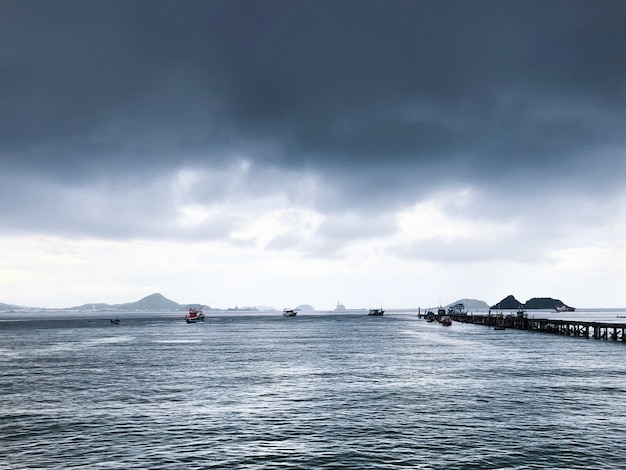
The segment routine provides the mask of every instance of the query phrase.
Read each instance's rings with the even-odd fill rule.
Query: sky
[[[125,303],[158,292],[179,303],[203,303],[212,307],[270,306],[280,309],[306,303],[317,309],[333,309],[339,300],[349,308],[406,308],[445,305],[466,297],[494,304],[511,293],[522,302],[534,297],[553,297],[575,307],[626,307],[626,3],[621,0],[586,1],[418,0],[72,1],[0,0],[0,303],[61,309],[92,302]]]

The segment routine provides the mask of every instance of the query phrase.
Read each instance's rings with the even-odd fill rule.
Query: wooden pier
[[[449,315],[454,321],[465,323],[477,324],[502,329],[515,329],[533,331],[568,336],[609,340],[626,342],[626,324],[620,323],[610,323],[569,320],[542,319],[528,318],[527,315],[519,315],[515,316],[511,315],[504,316],[500,315],[473,315]]]

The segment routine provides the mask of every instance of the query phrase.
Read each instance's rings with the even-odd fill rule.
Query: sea
[[[424,321],[413,311],[387,311],[383,317],[370,317],[364,312],[303,312],[289,319],[278,313],[234,313],[210,311],[204,323],[185,324],[181,313],[131,312],[111,314],[121,320],[113,325],[106,314],[77,312],[0,313],[0,469],[566,469],[625,469],[626,465],[626,343],[514,330],[497,331],[486,326],[456,323],[449,327]],[[599,309],[569,314],[570,318],[620,322],[620,312]]]

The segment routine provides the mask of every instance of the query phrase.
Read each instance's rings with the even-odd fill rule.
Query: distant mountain
[[[490,309],[518,309],[523,306],[523,303],[518,301],[513,295],[509,295],[503,299],[499,302],[490,307]]]
[[[275,311],[277,310],[273,307],[265,306],[257,306],[255,307],[257,311],[266,312],[271,311]]]
[[[92,303],[74,307],[71,309],[80,310],[116,310],[121,311],[125,310],[129,311],[142,310],[150,310],[161,311],[165,310],[169,311],[176,310],[180,310],[183,308],[180,304],[168,299],[159,293],[155,293],[143,298],[139,301],[121,304],[116,304],[112,305],[104,303]]]
[[[489,309],[489,305],[485,302],[480,300],[472,299],[461,299],[446,306],[446,308],[452,307],[452,306],[460,303],[464,304],[466,310]]]
[[[315,311],[315,308],[310,305],[306,304],[302,304],[295,308],[295,310],[303,312],[311,312]]]
[[[0,310],[12,310],[19,309],[23,308],[23,307],[2,303],[0,303]]]
[[[518,301],[513,295],[509,295],[498,303],[490,307],[492,309],[518,309],[522,307],[527,310],[537,309],[546,310],[550,310],[556,307],[562,307],[566,306],[563,302],[558,299],[548,298],[550,297],[533,298],[524,303]]]
[[[72,310],[110,310],[115,308],[115,307],[109,304],[103,303],[87,303],[89,304],[84,304],[80,306],[71,307]]]
[[[155,293],[144,298],[136,302],[122,304],[118,306],[123,309],[142,310],[178,310],[182,307],[177,303],[168,299],[159,293]]]
[[[553,309],[556,307],[568,307],[562,301],[558,299],[548,298],[532,298],[525,303],[524,306],[525,309]]]

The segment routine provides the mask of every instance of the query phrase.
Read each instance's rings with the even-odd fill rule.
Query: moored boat
[[[293,309],[287,309],[287,308],[283,310],[283,316],[288,317],[294,317],[297,315],[297,311]]]
[[[466,309],[464,304],[462,303],[458,303],[448,307],[448,314],[453,315],[467,315],[467,309]]]
[[[190,308],[188,313],[189,314],[185,315],[185,319],[186,323],[193,323],[204,322],[205,316],[202,311],[201,309],[191,308]]]
[[[576,309],[573,307],[571,307],[564,305],[560,306],[558,306],[554,307],[554,310],[559,313],[566,312],[574,312]]]
[[[369,316],[382,316],[384,315],[384,311],[382,307],[380,308],[369,309],[368,317]]]

